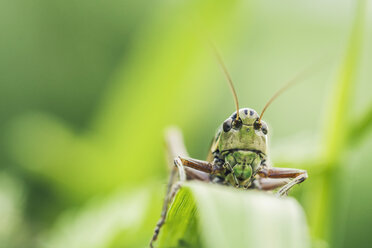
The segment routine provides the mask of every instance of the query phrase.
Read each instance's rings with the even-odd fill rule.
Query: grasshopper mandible
[[[307,171],[298,169],[273,167],[268,161],[267,148],[267,142],[268,128],[266,123],[261,119],[264,113],[273,100],[285,90],[299,79],[304,73],[300,74],[288,83],[282,88],[267,102],[260,115],[255,110],[248,108],[239,108],[238,98],[230,75],[223,61],[216,48],[212,43],[212,47],[219,63],[226,77],[233,94],[236,110],[232,115],[228,117],[218,129],[214,138],[206,160],[199,160],[188,157],[183,141],[181,133],[177,128],[169,128],[166,133],[166,139],[167,147],[170,163],[176,165],[172,168],[167,189],[167,194],[164,201],[161,217],[156,227],[149,246],[153,248],[153,242],[157,239],[160,229],[165,222],[166,217],[169,205],[177,192],[181,186],[182,181],[189,180],[198,180],[231,186],[238,188],[263,190],[267,191],[279,188],[276,194],[279,197],[287,195],[289,191],[293,186],[302,182],[307,179]],[[176,181],[177,173],[180,178]]]

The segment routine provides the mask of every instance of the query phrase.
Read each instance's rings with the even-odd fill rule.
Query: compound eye
[[[261,129],[264,134],[267,135],[268,131],[268,128],[266,124],[264,122]]]
[[[240,129],[242,126],[242,121],[239,117],[239,119],[235,120],[232,121],[232,125],[234,129]]]
[[[226,120],[223,124],[223,131],[226,132],[230,131],[232,127],[232,121],[233,120],[230,119]]]
[[[258,119],[254,122],[253,126],[255,130],[258,130],[262,128],[262,123],[257,121],[259,120]]]

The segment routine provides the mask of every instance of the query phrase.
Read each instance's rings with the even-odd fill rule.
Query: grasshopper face
[[[266,123],[262,121],[258,123],[259,116],[255,110],[247,108],[239,109],[239,120],[236,120],[236,112],[234,113],[223,123],[215,148],[219,150],[220,153],[237,150],[258,152],[266,154],[267,150],[267,135],[268,129]]]

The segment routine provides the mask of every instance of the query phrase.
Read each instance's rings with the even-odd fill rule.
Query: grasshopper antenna
[[[217,60],[221,67],[229,84],[230,88],[232,92],[235,104],[237,111],[236,120],[239,120],[239,106],[237,94],[234,87],[231,76],[230,75],[225,65],[221,56],[213,42],[209,40],[209,42],[217,59]]]
[[[289,81],[273,95],[266,104],[261,112],[260,116],[257,122],[259,123],[257,124],[261,124],[261,120],[263,116],[263,115],[267,109],[275,99],[279,96],[289,88],[295,84],[299,82],[305,78],[313,72],[314,68],[315,65],[319,65],[319,63],[315,63],[305,69],[301,72],[299,73],[295,76]]]

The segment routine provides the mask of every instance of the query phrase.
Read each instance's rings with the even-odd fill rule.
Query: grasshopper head
[[[247,108],[243,108],[239,110],[238,120],[237,117],[237,113],[235,112],[222,124],[222,128],[219,139],[218,146],[219,151],[222,152],[232,150],[240,150],[257,151],[266,154],[267,148],[267,135],[268,131],[267,124],[263,121],[259,121],[259,116],[255,110]]]

